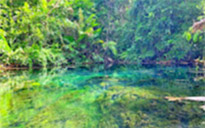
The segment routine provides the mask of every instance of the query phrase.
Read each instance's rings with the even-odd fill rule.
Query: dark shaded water
[[[189,67],[156,67],[118,66],[107,69],[101,69],[97,66],[92,68],[64,69],[57,69],[37,71],[18,71],[2,72],[0,79],[0,128],[85,128],[168,128],[205,128],[205,113],[200,107],[205,103],[201,102],[182,101],[178,102],[172,102],[168,101],[163,97],[170,96],[174,97],[197,96],[205,96],[205,83],[203,70]]]

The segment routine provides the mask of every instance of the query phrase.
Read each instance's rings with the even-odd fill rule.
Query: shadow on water
[[[205,115],[203,110],[198,107],[204,104],[203,102],[193,102],[189,101],[171,102],[167,101],[164,97],[169,96],[179,97],[192,96],[205,96],[205,80],[203,77],[204,73],[196,73],[201,70],[189,67],[162,67],[158,66],[153,67],[129,66],[130,67],[121,66],[117,66],[107,69],[96,67],[89,68],[65,69],[56,69],[40,71],[13,71],[1,73],[0,82],[0,128],[28,128],[32,127],[37,128],[49,128],[53,127],[58,128],[130,128],[184,128],[188,127],[193,128],[205,128]]]

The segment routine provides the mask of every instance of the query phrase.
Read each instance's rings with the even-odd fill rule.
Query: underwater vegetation
[[[104,116],[101,121],[102,123],[102,127],[126,127],[130,128],[141,127],[159,128],[166,127],[168,128],[173,127],[202,127],[202,124],[198,123],[203,120],[203,111],[197,109],[197,104],[195,104],[188,102],[175,103],[171,103],[162,98],[166,95],[171,95],[170,93],[164,92],[156,88],[142,88],[128,87],[116,86],[110,88],[102,95],[96,100],[100,105],[101,110]]]
[[[77,70],[79,69],[67,70],[58,69],[47,71],[35,71],[9,72],[2,74],[1,80],[0,101],[0,128],[49,128],[53,127],[58,128],[163,128],[179,128],[177,127],[186,128],[203,128],[204,126],[205,116],[204,111],[199,107],[205,104],[202,102],[182,101],[178,102],[171,102],[165,99],[166,96],[170,96],[174,97],[181,96],[181,97],[186,96],[204,95],[204,81],[195,82],[191,80],[195,78],[191,75],[186,74],[189,69],[187,68],[176,68],[171,74],[169,68],[155,68],[145,69],[147,68],[128,69],[119,67],[105,72],[101,71],[96,72],[86,69]],[[160,77],[156,77],[155,81],[150,81],[148,73],[146,75],[147,70],[154,72],[150,75],[156,76],[159,72],[161,73]],[[149,81],[149,85],[145,84],[140,86],[138,81]],[[131,70],[135,74],[128,74]],[[125,85],[130,82],[132,85]],[[134,87],[133,83],[137,83]],[[142,75],[137,75],[137,72]],[[165,77],[161,76],[168,75]]]

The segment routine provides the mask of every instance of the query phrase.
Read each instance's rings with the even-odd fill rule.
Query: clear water
[[[205,104],[202,102],[182,101],[170,102],[165,99],[166,96],[178,97],[193,96],[205,96],[205,83],[203,71],[200,69],[196,71],[196,68],[186,67],[165,67],[117,66],[107,69],[96,67],[90,68],[64,69],[57,69],[37,71],[10,71],[0,73],[0,128],[188,128],[205,128],[205,112],[199,107]]]

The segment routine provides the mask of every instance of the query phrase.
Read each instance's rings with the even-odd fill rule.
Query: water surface
[[[168,101],[163,97],[170,96],[176,97],[195,96],[205,96],[205,81],[202,79],[204,74],[200,69],[188,67],[165,67],[157,66],[153,67],[131,66],[116,66],[108,69],[96,67],[90,68],[64,69],[58,69],[35,71],[9,71],[1,73],[0,82],[0,128],[188,128],[205,128],[205,113],[200,107],[205,103],[201,102],[193,102],[189,101],[173,102]]]

